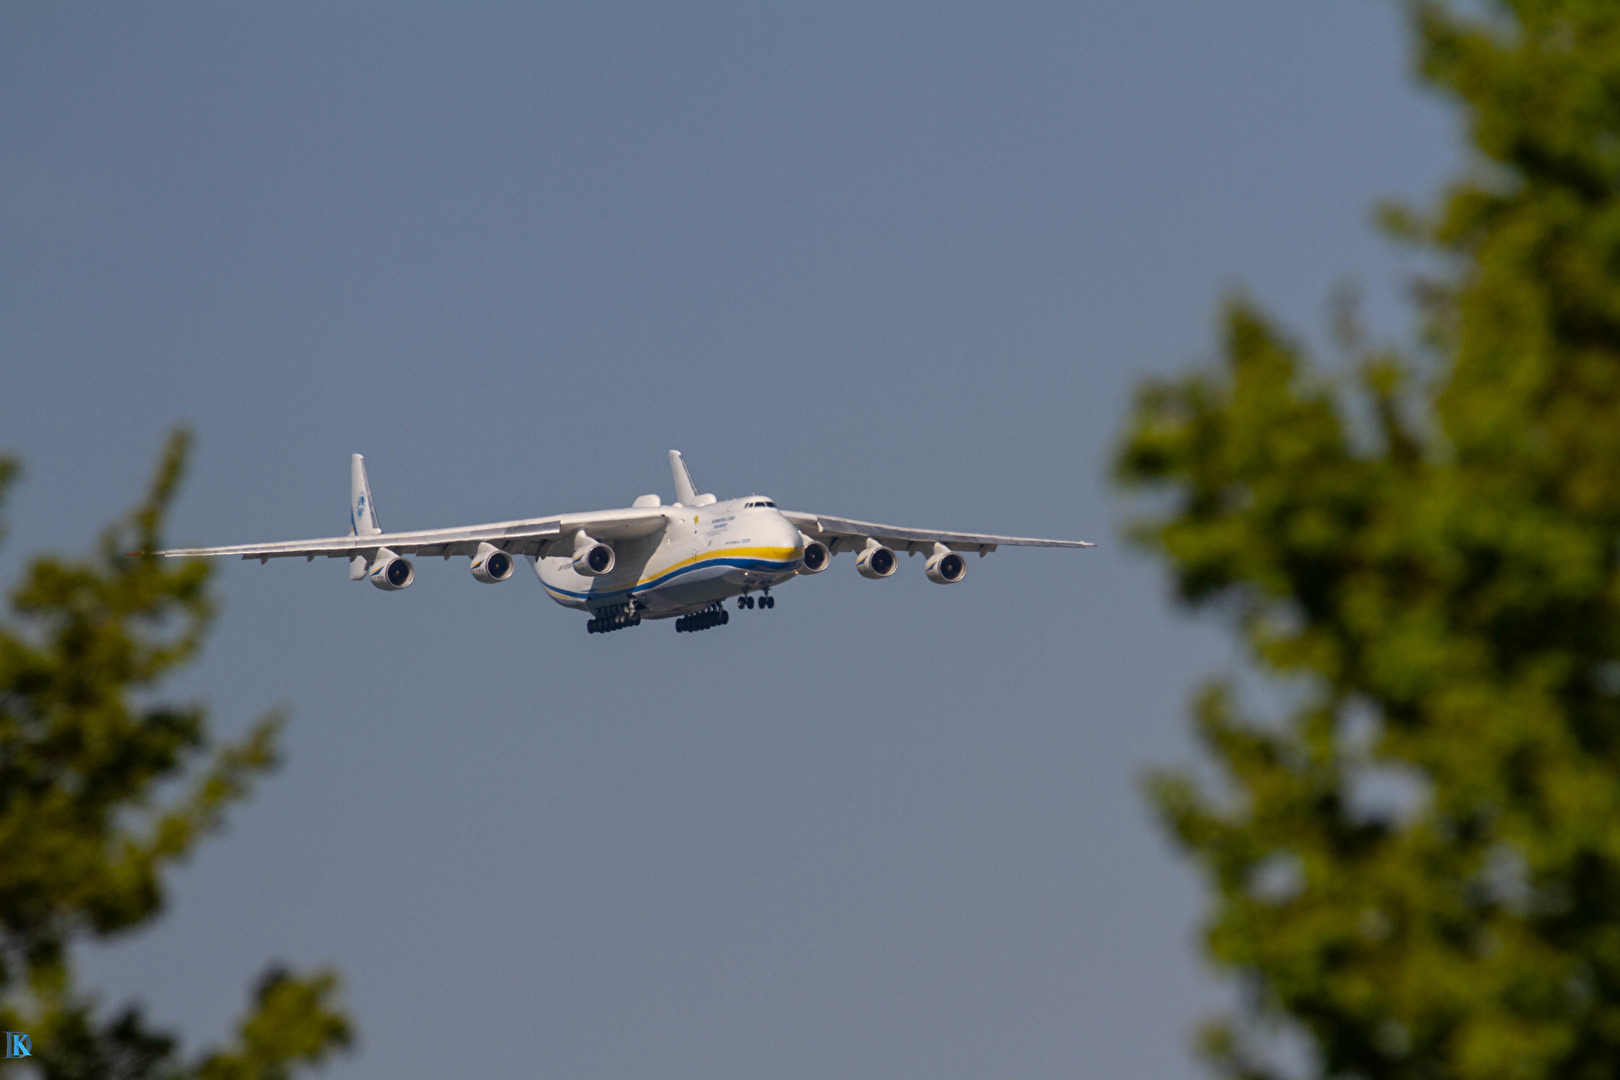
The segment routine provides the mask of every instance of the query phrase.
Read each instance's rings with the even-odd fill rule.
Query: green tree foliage
[[[170,439],[148,494],[126,519],[104,532],[96,556],[81,560],[36,558],[10,595],[11,621],[0,624],[0,1027],[31,1034],[34,1058],[0,1065],[0,1071],[34,1068],[51,1080],[282,1080],[302,1065],[319,1063],[351,1040],[348,1019],[334,1006],[335,975],[322,971],[301,978],[274,966],[263,975],[234,1043],[188,1063],[180,1059],[174,1036],[150,1030],[135,1007],[100,1020],[97,1000],[73,981],[71,945],[122,936],[156,918],[163,904],[162,873],[220,825],[224,808],[245,796],[252,779],[273,766],[279,716],[264,717],[239,741],[210,749],[203,708],[154,702],[155,687],[198,654],[213,612],[208,565],[126,555],[158,549],[164,517],[183,473],[189,439],[180,431]],[[17,475],[16,461],[0,458],[0,499]]]
[[[1324,1078],[1611,1078],[1620,1074],[1620,5],[1611,0],[1503,0],[1495,3],[1411,8],[1422,78],[1460,106],[1477,159],[1432,215],[1387,214],[1401,236],[1438,255],[1444,268],[1422,291],[1422,341],[1404,354],[1352,347],[1350,369],[1328,374],[1249,303],[1228,305],[1222,362],[1214,369],[1143,387],[1117,460],[1119,478],[1161,512],[1137,520],[1132,535],[1166,559],[1184,602],[1228,614],[1284,704],[1246,711],[1231,683],[1212,681],[1197,697],[1194,722],[1221,778],[1157,775],[1150,786],[1168,827],[1212,883],[1207,952],[1244,990],[1240,1013],[1205,1029],[1205,1050],[1227,1074],[1270,1076],[1258,1047],[1276,1025],[1303,1032]]]

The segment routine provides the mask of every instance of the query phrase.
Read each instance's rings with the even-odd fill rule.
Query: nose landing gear
[[[770,596],[768,590],[758,600],[746,594],[738,598],[737,605],[739,610],[756,608],[756,603],[760,609],[774,608],[774,598]]]

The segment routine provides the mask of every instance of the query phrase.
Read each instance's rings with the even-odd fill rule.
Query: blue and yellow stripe
[[[780,573],[795,569],[800,557],[799,549],[792,547],[752,547],[709,552],[687,558],[655,574],[642,578],[633,585],[609,590],[581,592],[557,588],[542,581],[542,586],[550,595],[579,600],[591,600],[652,590],[667,584],[679,577],[697,570],[723,566],[768,573]]]

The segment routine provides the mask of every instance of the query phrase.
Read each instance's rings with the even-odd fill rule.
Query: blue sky
[[[863,581],[847,557],[725,631],[678,636],[667,623],[595,638],[524,575],[496,588],[474,583],[461,562],[420,564],[414,587],[389,596],[349,582],[340,563],[221,564],[223,612],[204,660],[171,691],[208,700],[227,735],[278,702],[293,708],[285,766],[178,875],[159,926],[83,958],[112,1003],[133,994],[195,1046],[224,1032],[265,959],[341,967],[362,1044],[330,1077],[1191,1077],[1190,1027],[1229,995],[1197,962],[1198,881],[1157,833],[1139,793],[1145,768],[1193,760],[1183,706],[1198,677],[1237,663],[1220,628],[1175,613],[1157,566],[1125,548],[1106,469],[1136,382],[1209,357],[1219,298],[1240,287],[1316,341],[1336,282],[1360,281],[1377,331],[1403,332],[1402,263],[1367,225],[1375,198],[1426,199],[1459,160],[1451,113],[1412,87],[1398,14],[1391,5],[1239,2],[1039,5],[5,5],[0,17],[0,442],[26,459],[0,572],[34,549],[80,549],[139,487],[170,424],[191,423],[199,443],[172,539],[222,544],[344,532],[348,454],[365,452],[384,527],[423,527],[610,506],[671,487],[664,451],[681,448],[704,491],[769,494],[782,506],[917,526],[1097,539],[1095,552],[1002,550],[941,590],[911,560],[888,582]]]

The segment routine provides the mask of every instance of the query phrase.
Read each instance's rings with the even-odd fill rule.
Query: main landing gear
[[[598,614],[587,623],[587,630],[589,634],[605,633],[638,625],[642,622],[636,602],[599,609]]]
[[[676,622],[676,632],[694,632],[729,623],[729,614],[717,603],[711,607],[696,613],[678,618]]]
[[[737,605],[739,610],[752,609],[756,606],[756,600],[751,596],[745,594],[738,598]],[[757,606],[762,609],[774,608],[774,599],[767,591],[757,602]]]

